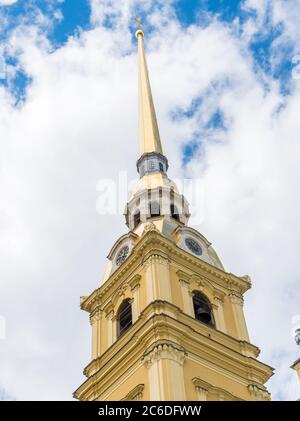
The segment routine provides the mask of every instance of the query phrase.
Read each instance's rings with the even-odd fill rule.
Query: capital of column
[[[166,343],[161,343],[156,345],[149,350],[144,353],[142,360],[147,368],[150,368],[151,365],[161,359],[169,359],[177,362],[178,364],[183,365],[185,361],[187,352],[181,347],[176,344]]]
[[[143,267],[146,269],[151,265],[156,263],[167,266],[169,265],[169,259],[168,257],[163,255],[164,254],[156,253],[154,254],[152,254],[143,261]]]
[[[237,292],[232,292],[234,293],[230,293],[229,296],[231,303],[241,305],[239,306],[243,306],[244,302],[242,295]]]
[[[194,385],[198,400],[201,401],[206,401],[208,393],[212,386],[208,383],[196,377],[197,378],[193,378],[192,381]]]
[[[160,231],[158,230],[153,222],[147,222],[144,227],[144,229],[143,234],[144,234],[151,231],[158,232]]]
[[[106,318],[109,320],[113,320],[115,314],[114,310],[109,311],[111,312],[106,313]]]
[[[195,388],[196,392],[204,396],[207,396],[208,392],[208,390],[200,386],[195,386]]]
[[[223,307],[224,305],[224,301],[223,297],[216,295],[214,297],[214,301],[217,307],[218,306]]]
[[[270,401],[271,399],[270,393],[267,390],[264,386],[262,387],[258,387],[258,386],[254,384],[251,384],[247,386],[253,400],[256,401]]]
[[[140,384],[137,386],[131,391],[127,394],[125,398],[122,399],[122,401],[138,401],[142,400],[143,396],[144,388],[145,388],[144,384]]]
[[[140,284],[141,276],[139,275],[135,275],[129,282],[129,284],[131,288],[131,292],[133,292],[137,290],[139,287],[140,289]]]
[[[102,316],[102,311],[101,309],[97,307],[90,315],[90,324],[92,325],[96,322],[100,320],[101,320]]]
[[[189,290],[190,286],[190,282],[184,279],[179,279],[179,282],[181,286]]]

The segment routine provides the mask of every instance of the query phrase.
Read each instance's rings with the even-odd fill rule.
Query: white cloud
[[[19,0],[0,0],[0,6],[7,6],[12,5],[18,1]]]
[[[0,170],[1,196],[0,202],[1,256],[0,312],[6,319],[6,339],[1,341],[0,382],[11,395],[21,399],[68,399],[83,379],[81,372],[90,355],[89,318],[79,310],[79,296],[91,292],[99,283],[107,253],[117,237],[127,231],[122,216],[99,217],[96,212],[96,184],[101,177],[116,178],[120,169],[128,170],[134,178],[137,149],[136,51],[126,26],[134,1],[114,3],[114,10],[106,9],[112,2],[93,2],[93,17],[96,28],[82,33],[54,52],[36,28],[21,27],[12,34],[7,49],[19,57],[20,64],[33,79],[25,105],[20,109],[14,108],[9,94],[2,88],[0,92]],[[223,111],[228,129],[225,133],[209,132],[211,142],[203,141],[201,155],[195,155],[186,170],[195,177],[202,176],[206,194],[204,223],[197,228],[213,242],[227,269],[238,274],[249,273],[253,279],[253,288],[246,296],[246,312],[252,341],[262,348],[262,359],[279,369],[269,386],[277,399],[294,399],[299,396],[295,374],[289,367],[297,355],[291,333],[292,317],[299,312],[298,241],[300,230],[298,220],[300,204],[298,181],[300,87],[295,83],[291,97],[282,98],[275,82],[269,79],[270,91],[266,93],[259,78],[253,72],[251,54],[245,51],[245,39],[238,40],[222,23],[212,22],[205,30],[195,26],[186,31],[175,20],[168,6],[160,12],[145,1],[142,6],[148,8],[150,21],[158,27],[156,33],[147,38],[148,60],[163,142],[170,162],[170,174],[174,177],[182,175],[181,148],[192,137],[199,141],[197,135],[217,108]],[[191,118],[174,121],[170,118],[171,110],[189,107],[193,99],[203,96],[203,103]],[[112,30],[101,26],[108,11],[122,22]],[[277,108],[283,101],[286,106],[278,113]]]

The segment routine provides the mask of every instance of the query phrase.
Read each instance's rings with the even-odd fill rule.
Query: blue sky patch
[[[209,13],[212,15],[217,15],[221,21],[230,22],[234,20],[238,15],[242,20],[249,15],[249,12],[244,11],[241,7],[244,1],[240,0],[175,0],[174,4],[177,16],[179,20],[183,23],[187,25],[200,22],[202,13],[204,18],[206,14]]]
[[[27,88],[30,84],[32,81],[31,77],[28,76],[24,71],[20,70],[18,70],[15,75],[13,79],[11,81],[11,88],[12,86],[11,92],[13,95],[15,99],[15,105],[20,105],[26,100],[26,96]]]
[[[66,42],[69,36],[73,36],[80,27],[84,30],[89,29],[90,25],[90,8],[88,0],[65,0],[65,2],[61,4],[60,8],[59,8],[63,16],[63,20],[61,22],[57,22],[50,37],[53,43],[57,46],[62,44]]]
[[[65,0],[63,3],[56,0],[47,1],[43,0],[19,0],[18,2],[9,7],[0,7],[3,22],[8,24],[1,25],[0,34],[0,41],[4,39],[16,27],[21,24],[35,24],[43,26],[36,18],[40,12],[49,19],[50,26],[45,25],[42,29],[47,35],[49,40],[53,43],[55,47],[58,47],[67,41],[68,37],[75,34],[78,28],[88,29],[90,24],[90,5],[89,0]],[[62,17],[62,20],[59,19],[59,13]]]
[[[1,61],[2,67],[6,65],[16,66],[17,70],[14,76],[8,79],[4,77],[0,77],[0,85],[5,86],[16,99],[16,105],[22,104],[26,98],[26,91],[31,82],[31,78],[21,69],[18,68],[18,63],[16,59],[12,57],[6,57],[5,50],[6,41],[13,30],[20,25],[37,25],[42,32],[49,40],[54,48],[58,48],[66,42],[69,36],[75,35],[80,27],[84,30],[89,29],[90,21],[90,9],[89,0],[65,0],[63,3],[56,0],[49,1],[39,0],[19,0],[18,2],[8,7],[0,7],[0,18],[3,24],[0,30],[0,41],[4,47],[4,53]],[[50,25],[39,20],[40,13],[46,16]]]
[[[174,120],[180,120],[184,118],[192,118],[198,110],[201,105],[203,102],[203,98],[204,97],[200,96],[196,98],[191,102],[190,106],[185,109],[179,108],[177,108],[171,111],[171,118]]]
[[[184,145],[182,152],[183,157],[182,162],[182,163],[184,167],[192,160],[194,156],[199,150],[201,143],[194,140],[191,141]]]
[[[54,49],[58,48],[66,42],[70,36],[76,35],[79,29],[87,30],[91,27],[90,20],[91,12],[89,0],[66,0],[62,2],[55,0],[19,0],[14,5],[6,7],[0,7],[0,42],[4,47],[10,33],[20,24],[28,25],[32,24],[38,26],[40,30],[50,41]],[[262,32],[255,34],[248,47],[251,52],[254,63],[254,71],[257,75],[261,72],[279,82],[282,95],[289,95],[291,86],[292,58],[294,53],[292,44],[280,45],[274,49],[274,44],[279,39],[284,29],[283,24],[272,26],[271,19],[271,11],[270,6],[265,16],[264,28]],[[244,9],[244,0],[174,0],[172,4],[178,19],[182,25],[186,27],[192,24],[201,25],[201,15],[206,21],[208,15],[212,18],[217,18],[228,26],[237,18],[241,24],[250,18],[255,17],[255,11]],[[16,97],[17,103],[26,97],[26,89],[30,83],[30,79],[19,69],[14,79],[10,81],[10,89]],[[202,98],[196,98],[186,110],[174,110],[171,117],[175,119],[186,118],[192,118],[202,104]],[[140,15],[149,33],[154,29],[147,22],[147,18],[153,10],[162,7],[160,2],[154,0],[149,10],[145,11],[142,6],[137,5],[136,14]],[[116,19],[116,15],[108,15],[103,26],[112,27]],[[136,26],[133,15],[129,25],[134,39],[134,34]],[[211,124],[216,126],[221,123],[217,114]],[[39,19],[40,12],[49,20],[43,23]],[[8,82],[0,78],[0,84],[7,86]],[[264,89],[268,90],[267,84]]]
[[[225,126],[224,121],[223,114],[220,110],[216,110],[218,111],[214,112],[206,126],[207,129],[214,129],[225,130]]]
[[[23,69],[19,67],[18,61],[13,57],[3,55],[3,60],[4,64],[3,69],[3,74],[0,78],[0,85],[5,86],[10,93],[15,99],[15,106],[19,106],[25,101],[26,97],[27,88],[33,80],[23,71]],[[10,74],[7,70],[9,65],[16,69],[14,74]]]

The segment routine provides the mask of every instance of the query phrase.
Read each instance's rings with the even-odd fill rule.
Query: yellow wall
[[[96,395],[90,393],[91,387],[97,390],[102,390],[100,399],[109,400],[117,400],[124,399],[130,391],[144,383],[142,399],[196,400],[203,396],[197,392],[207,390],[200,385],[201,381],[208,385],[206,399],[211,400],[219,399],[268,400],[270,396],[263,385],[272,373],[271,368],[257,361],[255,357],[258,353],[257,348],[249,344],[243,313],[243,292],[250,288],[245,280],[234,276],[212,266],[178,249],[176,245],[158,233],[150,231],[144,235],[135,247],[131,255],[115,273],[97,290],[84,300],[82,308],[91,313],[93,361],[87,370],[87,380],[74,395],[79,399],[90,399]],[[199,291],[209,299],[216,324],[215,328],[204,325],[194,319],[192,295],[194,291]],[[136,314],[136,321],[123,337],[117,339],[117,316],[119,307],[124,299],[129,299]],[[225,352],[227,360],[215,358],[208,363],[197,354],[197,340],[207,355],[220,355]],[[102,377],[108,363],[114,373],[117,369],[118,377],[108,372],[108,376]]]

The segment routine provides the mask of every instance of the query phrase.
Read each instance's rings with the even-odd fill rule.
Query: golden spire
[[[139,99],[139,133],[140,155],[151,152],[156,152],[163,154],[154,105],[152,95],[144,49],[144,34],[141,28],[141,22],[139,18],[136,18],[138,29],[136,32],[136,36],[138,41],[138,77]]]

